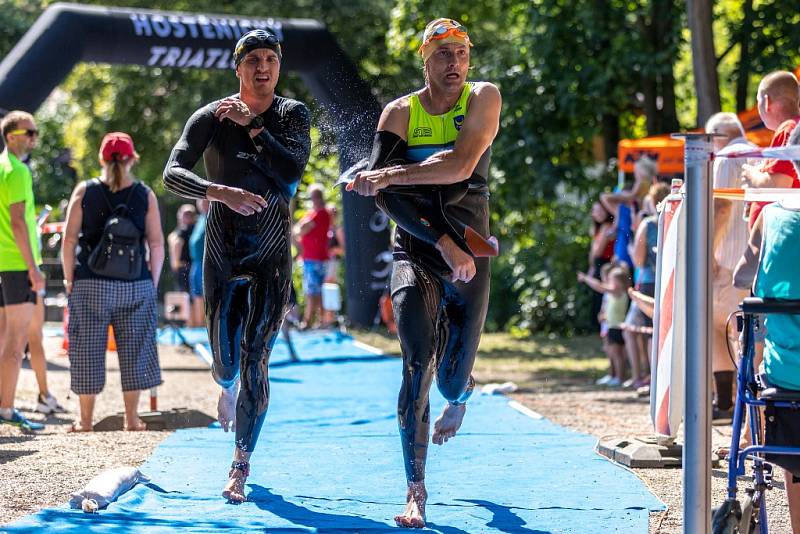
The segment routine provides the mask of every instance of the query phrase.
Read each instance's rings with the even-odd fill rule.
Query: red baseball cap
[[[100,156],[103,161],[109,162],[113,160],[115,155],[121,160],[126,160],[130,158],[138,158],[138,154],[136,153],[132,139],[129,134],[121,132],[112,132],[105,135],[101,143],[100,152]]]

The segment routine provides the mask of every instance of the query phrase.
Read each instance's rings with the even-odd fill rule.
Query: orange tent
[[[621,140],[618,144],[618,167],[621,172],[632,173],[636,161],[642,157],[646,156],[656,161],[659,174],[673,174],[682,173],[684,169],[683,139],[673,139],[668,136],[657,136],[640,139],[629,139]]]
[[[618,167],[620,173],[632,173],[634,162],[643,156],[647,156],[656,161],[660,175],[679,174],[684,172],[683,139],[672,139],[667,134],[640,139],[629,139],[621,140],[618,144]],[[772,132],[765,127],[759,116],[757,106],[737,114],[744,127],[747,138],[759,146],[768,146],[772,137]],[[800,79],[800,66],[794,72]],[[702,130],[692,130],[698,132]]]

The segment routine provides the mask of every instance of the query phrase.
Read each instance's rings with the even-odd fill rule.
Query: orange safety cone
[[[117,347],[114,334],[113,329],[109,324],[108,331],[107,351],[111,351],[115,352],[117,351]]]
[[[65,306],[63,316],[63,333],[62,350],[66,353],[69,347],[68,331],[69,315],[68,308]],[[107,351],[118,351],[112,326],[109,324],[108,330]]]
[[[62,322],[63,328],[63,332],[62,351],[67,352],[69,344],[68,337],[68,326],[69,316],[68,307],[63,307],[63,317]]]
[[[383,322],[387,328],[390,334],[394,335],[397,334],[397,326],[394,317],[391,298],[387,292],[379,298],[380,315]]]

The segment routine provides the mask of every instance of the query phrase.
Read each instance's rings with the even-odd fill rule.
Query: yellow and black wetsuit
[[[398,225],[394,246],[394,262],[391,283],[392,302],[403,356],[403,376],[398,405],[398,416],[407,480],[414,481],[424,480],[430,419],[429,392],[434,376],[440,392],[452,404],[465,403],[475,386],[471,374],[488,306],[490,275],[489,258],[474,257],[477,273],[469,283],[451,282],[449,269],[434,245],[444,234],[452,235],[469,226],[485,237],[489,236],[489,218],[487,177],[492,149],[487,148],[471,176],[462,182],[446,186],[408,186],[386,188],[378,196],[377,203]],[[435,153],[453,148],[466,115],[472,84],[466,84],[459,99],[452,109],[442,115],[430,115],[424,110],[416,94],[410,96],[410,115],[406,141],[390,132],[381,131],[376,134],[370,165],[374,168],[421,161]]]

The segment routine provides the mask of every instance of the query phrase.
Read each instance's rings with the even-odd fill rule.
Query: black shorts
[[[608,343],[611,343],[619,345],[624,345],[624,339],[622,334],[622,330],[619,328],[609,328],[607,334],[606,338]]]
[[[0,307],[11,305],[27,303],[36,303],[36,294],[31,288],[27,271],[6,271],[0,273]]]

